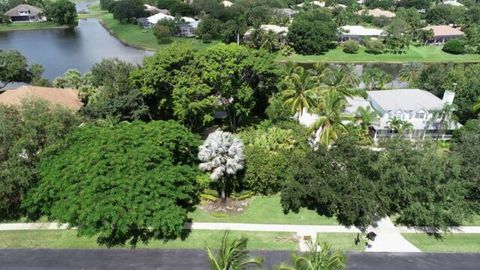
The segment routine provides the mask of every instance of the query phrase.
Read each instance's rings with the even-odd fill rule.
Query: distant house
[[[286,36],[288,32],[288,27],[286,27],[275,25],[270,25],[266,24],[260,26],[260,29],[265,32],[272,32],[276,34],[277,34],[278,40],[281,44],[286,42]],[[252,34],[255,30],[254,28],[251,28],[245,32],[244,37],[245,40],[249,40]]]
[[[428,43],[433,44],[442,44],[451,39],[456,39],[464,37],[464,33],[458,29],[447,25],[435,25],[431,26],[428,26],[422,29],[427,30],[432,30],[434,35],[432,40],[428,41]]]
[[[464,7],[464,5],[456,0],[444,0],[442,3],[442,4],[447,5],[460,7]]]
[[[273,9],[274,13],[282,15],[288,17],[290,20],[294,18],[292,17],[298,13],[300,11],[289,8],[275,8],[277,9]]]
[[[326,5],[326,3],[324,2],[317,1],[313,1],[311,2],[307,2],[301,3],[296,6],[301,7],[303,7],[305,5],[310,5],[318,7],[325,7]]]
[[[51,103],[51,104],[63,106],[64,107],[76,111],[80,109],[83,104],[78,96],[78,91],[74,89],[52,88],[48,87],[26,86],[22,86],[15,89],[5,90],[0,96],[0,104],[17,106],[21,105],[24,99],[39,99],[44,100]]]
[[[407,136],[411,139],[423,139],[437,136],[441,119],[438,116],[434,119],[434,112],[440,110],[447,104],[452,104],[455,96],[455,92],[447,91],[444,94],[443,99],[438,98],[430,92],[418,89],[397,89],[391,90],[367,91],[367,98],[357,97],[347,98],[347,105],[344,112],[347,114],[354,115],[360,107],[369,108],[377,113],[379,118],[370,128],[371,134],[374,139],[394,137],[394,133],[389,124],[391,120],[397,118],[412,124],[412,129]],[[305,110],[299,118],[299,122],[306,126],[310,126],[318,119],[318,115],[310,113]],[[461,127],[460,123],[454,122],[448,124],[445,130],[440,135],[442,139],[447,139],[451,137],[452,131]]]
[[[393,18],[397,15],[394,13],[386,10],[378,9],[380,8],[376,8],[374,9],[363,10],[356,12],[358,13],[356,14],[369,16],[377,18],[383,17],[388,18]]]
[[[146,27],[153,27],[158,21],[165,20],[172,20],[176,19],[172,16],[161,13],[157,13],[157,14],[151,16],[145,19],[147,20]]]
[[[46,21],[46,17],[42,14],[44,13],[42,9],[37,7],[26,4],[21,4],[4,13],[5,16],[9,17],[12,22],[31,22]]]
[[[144,4],[144,9],[145,13],[150,14],[148,15],[153,15],[159,13],[160,13],[160,9],[154,6],[146,4]]]
[[[340,33],[340,37],[339,38],[340,42],[344,42],[350,40],[364,41],[366,39],[374,38],[378,38],[385,35],[385,31],[381,29],[373,28],[366,28],[362,26],[356,25],[346,25],[348,26],[343,26],[338,29]]]
[[[182,17],[178,24],[180,31],[180,35],[186,37],[194,37],[199,24],[199,21],[189,17]]]

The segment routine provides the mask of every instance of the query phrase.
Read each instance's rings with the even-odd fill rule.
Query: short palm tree
[[[403,122],[400,118],[394,117],[390,119],[389,119],[387,123],[389,128],[391,129],[391,137],[393,137],[393,134],[396,133],[400,133],[400,132],[402,128]]]
[[[299,118],[303,112],[304,109],[309,109],[315,102],[317,98],[317,86],[314,79],[312,77],[303,67],[298,67],[295,71],[290,78],[286,83],[286,89],[282,92],[282,96],[284,100],[284,104],[290,107],[292,113],[298,113],[296,118]]]
[[[261,43],[260,48],[264,49],[270,52],[273,52],[277,50],[279,46],[278,37],[276,33],[272,31],[269,31],[264,33],[261,39]]]
[[[372,124],[379,119],[379,115],[373,110],[369,107],[359,107],[356,112],[355,115],[356,122],[359,124],[363,132],[363,136],[368,136],[369,132],[369,129]]]
[[[345,260],[344,256],[340,251],[334,250],[330,244],[325,242],[320,244],[316,243],[309,243],[310,251],[302,255],[293,254],[293,266],[280,265],[277,270],[339,270],[344,269],[345,264]]]
[[[415,82],[419,75],[421,66],[419,64],[415,63],[411,63],[406,65],[400,70],[399,75],[399,79],[404,82],[408,83],[411,87],[412,86],[414,82]]]
[[[247,248],[248,238],[243,237],[229,241],[229,233],[230,232],[226,231],[223,236],[221,244],[218,252],[213,252],[207,245],[205,247],[208,259],[211,265],[211,270],[233,270],[252,269],[251,266],[260,266],[264,260],[258,257],[250,257]]]
[[[455,104],[450,104],[446,103],[442,108],[443,109],[437,110],[432,112],[432,120],[435,121],[436,119],[440,119],[440,120],[437,127],[437,135],[436,140],[438,140],[443,130],[448,129],[455,119],[455,116],[454,112],[455,112],[457,108]]]
[[[354,73],[349,75],[349,69],[344,67],[345,68],[329,68],[325,73],[322,82],[325,87],[323,87],[323,90],[334,91],[340,94],[345,97],[350,97],[356,94],[354,89],[358,86],[359,82],[359,78]]]
[[[213,181],[219,181],[221,185],[221,198],[224,203],[226,200],[226,185],[227,177],[231,175],[235,175],[239,170],[243,169],[244,161],[244,156],[243,152],[244,146],[242,142],[237,137],[230,133],[219,130],[210,133],[205,141],[199,148],[198,158],[201,162],[199,166],[200,170],[211,172],[210,177]]]
[[[344,122],[352,120],[351,116],[344,114],[344,111],[346,104],[345,98],[337,92],[330,91],[323,93],[321,100],[316,109],[319,117],[310,127],[310,131],[315,133],[319,132],[319,142],[324,145],[327,146],[331,145],[341,134],[347,133],[347,129]]]

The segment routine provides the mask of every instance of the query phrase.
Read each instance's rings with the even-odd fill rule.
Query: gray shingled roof
[[[418,89],[402,89],[400,90],[389,90],[371,91],[367,91],[370,100],[376,103],[385,111],[399,110],[410,111],[416,111],[421,109],[432,110],[437,110],[442,108],[444,104],[443,104],[442,100],[437,97],[431,93],[427,91]]]
[[[30,16],[36,16],[44,12],[43,11],[41,8],[40,8],[26,4],[21,4],[5,12],[5,15],[10,17],[15,16],[21,16],[19,12],[21,11],[30,10]]]

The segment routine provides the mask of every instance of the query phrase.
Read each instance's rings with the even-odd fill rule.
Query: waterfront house
[[[194,37],[195,35],[195,31],[196,31],[198,27],[199,21],[189,17],[182,17],[178,23],[178,26],[180,31],[180,35],[186,37]]]
[[[77,111],[81,108],[83,104],[78,96],[78,91],[74,89],[68,88],[60,88],[42,87],[26,85],[25,86],[21,86],[15,89],[11,89],[7,90],[0,94],[0,104],[17,106],[21,105],[23,100],[28,99],[39,99],[44,100],[54,105],[58,105],[72,110]]]
[[[414,140],[421,140],[426,138],[439,137],[443,139],[449,139],[453,131],[461,127],[458,122],[447,123],[438,135],[441,118],[437,112],[441,111],[445,105],[454,103],[455,92],[445,91],[443,99],[437,97],[428,91],[417,89],[397,89],[392,90],[367,91],[367,98],[357,97],[347,98],[347,104],[344,113],[354,116],[360,107],[369,108],[377,113],[379,117],[377,121],[373,123],[370,128],[371,135],[374,140],[393,137],[396,135],[394,130],[389,126],[392,119],[398,119],[412,124],[412,130],[403,136]],[[309,112],[305,109],[299,118],[299,122],[306,126],[311,126],[318,119],[318,115]]]
[[[165,14],[161,13],[157,13],[157,14],[151,16],[146,18],[146,19],[148,23],[146,24],[148,28],[149,27],[153,27],[158,21],[165,20],[172,20],[176,19],[172,16]]]
[[[428,26],[422,29],[427,30],[432,30],[433,32],[433,39],[428,41],[428,43],[433,44],[442,44],[451,39],[454,39],[463,38],[465,34],[463,32],[456,28],[446,25],[431,25],[433,26]]]
[[[265,24],[260,26],[260,30],[261,30],[268,33],[268,32],[272,32],[276,34],[278,38],[278,41],[282,44],[286,43],[286,38],[288,31],[288,27],[281,26],[275,25]],[[251,36],[255,30],[254,28],[251,28],[245,32],[244,37],[245,40],[249,40]]]
[[[372,39],[378,38],[385,35],[386,34],[384,30],[375,28],[367,28],[362,26],[356,25],[345,25],[347,26],[343,26],[338,29],[340,33],[339,38],[339,42],[344,42],[350,40],[363,41],[366,39]]]
[[[40,8],[31,5],[25,4],[21,4],[9,10],[4,13],[5,16],[9,17],[12,22],[33,22],[46,21],[46,17],[44,15],[44,11]]]

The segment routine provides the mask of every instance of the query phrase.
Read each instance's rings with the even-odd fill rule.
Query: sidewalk
[[[386,217],[381,219],[377,224],[377,227],[374,228],[370,227],[367,231],[372,231],[377,234],[375,241],[371,242],[371,246],[366,249],[367,252],[421,252],[420,250],[403,237],[391,221],[390,218]]]

